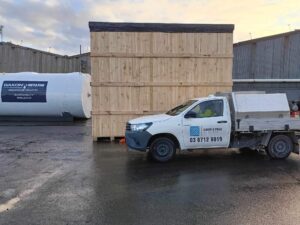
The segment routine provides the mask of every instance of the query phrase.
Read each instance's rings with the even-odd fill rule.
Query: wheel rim
[[[273,146],[273,151],[276,156],[283,156],[289,152],[289,146],[287,142],[283,140],[278,140],[280,141],[276,141]]]
[[[168,145],[164,144],[159,144],[157,147],[156,151],[158,155],[158,156],[163,157],[167,156],[170,152],[170,149]]]

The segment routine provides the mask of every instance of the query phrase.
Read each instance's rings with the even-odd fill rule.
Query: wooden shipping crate
[[[231,91],[232,83],[233,33],[234,25],[171,24],[110,23],[90,22],[91,40],[91,60],[93,104],[93,138],[124,136],[126,122],[130,119],[135,117],[163,112],[191,98],[203,96],[220,91]]]

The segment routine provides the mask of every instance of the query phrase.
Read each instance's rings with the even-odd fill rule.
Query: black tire
[[[176,153],[176,149],[175,144],[171,139],[163,137],[164,138],[158,138],[153,141],[150,146],[150,153],[153,159],[158,162],[166,162],[171,161],[174,157]]]
[[[266,149],[269,156],[273,159],[284,159],[288,157],[292,151],[293,149],[293,143],[290,137],[286,135],[277,135],[272,137]]]

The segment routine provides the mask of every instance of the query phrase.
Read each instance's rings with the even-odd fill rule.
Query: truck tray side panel
[[[275,130],[273,131],[279,130],[277,131],[283,130],[281,131],[287,130],[291,130],[300,131],[300,119],[292,118],[251,118],[247,119],[241,119],[239,123],[237,123],[236,130],[237,131],[243,132],[254,131],[262,131]]]

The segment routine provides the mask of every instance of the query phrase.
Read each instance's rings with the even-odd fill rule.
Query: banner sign
[[[47,102],[46,95],[48,81],[4,81],[2,87],[1,96],[2,102]]]

